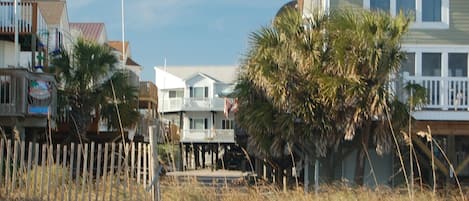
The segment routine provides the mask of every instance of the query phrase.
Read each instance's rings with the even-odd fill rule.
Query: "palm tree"
[[[124,126],[128,127],[136,123],[138,115],[136,108],[138,92],[136,88],[129,85],[125,72],[116,69],[115,67],[118,62],[117,57],[114,55],[109,47],[101,45],[81,39],[79,39],[73,47],[72,52],[61,51],[61,54],[52,59],[52,67],[50,71],[56,73],[58,80],[61,85],[60,90],[61,109],[70,110],[71,126],[72,130],[77,136],[85,138],[87,130],[93,119],[93,116],[98,116],[103,119],[108,121],[108,125],[113,128],[120,128],[115,108],[115,104],[117,104],[122,117],[125,117],[122,122]]]
[[[345,140],[354,140],[359,151],[357,155],[356,184],[363,184],[364,158],[371,136],[380,149],[389,150],[391,146],[390,127],[386,110],[391,114],[402,115],[396,112],[398,108],[406,108],[394,98],[388,87],[391,75],[397,71],[404,56],[400,50],[400,39],[407,29],[409,21],[403,14],[393,18],[383,13],[376,13],[365,11],[350,11],[344,10],[333,12],[328,16],[319,15],[304,20],[296,10],[287,9],[274,20],[272,27],[264,27],[251,35],[251,48],[245,57],[238,87],[239,93],[240,113],[237,117],[241,127],[245,128],[257,146],[271,152],[273,148],[280,153],[285,150],[285,146],[274,146],[276,141],[282,141],[286,144],[293,144],[298,152],[315,153],[324,156]],[[398,121],[395,125],[400,126],[405,124]],[[360,139],[353,139],[356,134]]]

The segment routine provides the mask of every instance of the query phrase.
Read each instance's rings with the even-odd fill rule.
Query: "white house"
[[[196,149],[202,152],[202,166],[204,166],[205,150],[211,151],[214,147],[218,153],[218,149],[213,146],[235,144],[234,131],[234,124],[232,115],[225,116],[224,111],[225,101],[231,102],[234,100],[228,100],[218,96],[221,91],[234,84],[237,77],[238,66],[211,66],[207,67],[203,66],[183,67],[172,66],[168,67],[155,67],[155,82],[158,88],[159,100],[158,99],[159,110],[162,119],[169,123],[178,125],[181,130],[180,135],[181,146],[186,147],[186,161],[189,161],[187,152]],[[198,156],[194,156],[196,161],[195,167],[198,167]],[[192,166],[186,163],[186,167]]]

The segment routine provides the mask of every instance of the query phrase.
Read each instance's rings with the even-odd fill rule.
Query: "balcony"
[[[36,35],[40,41],[47,41],[47,34],[44,34],[48,31],[47,25],[40,11],[36,2],[21,2],[18,6],[18,22],[19,20],[18,32],[20,36],[20,42],[23,50],[31,50],[30,44],[32,40],[31,35]],[[14,41],[14,2],[0,2],[0,39],[4,39]]]
[[[234,130],[232,129],[217,129],[213,130],[205,129],[192,129],[188,130],[183,130],[183,134],[180,140],[181,142],[186,143],[233,143],[235,142],[234,137]]]
[[[140,82],[139,89],[139,100],[142,101],[147,101],[155,103],[157,103],[158,99],[158,90],[156,86],[156,85],[151,82],[146,81],[144,82]]]
[[[56,117],[57,96],[56,81],[54,75],[43,73],[36,73],[30,72],[26,69],[0,68],[0,117],[26,117],[30,116],[41,117],[47,117],[49,113],[52,117]]]
[[[468,99],[469,93],[469,78],[465,77],[442,77],[420,76],[404,76],[404,83],[413,83],[418,84],[426,88],[426,102],[421,106],[416,108],[416,111],[412,112],[414,117],[419,120],[469,120],[469,103]]]
[[[224,107],[224,100],[220,98],[159,98],[159,112],[167,112],[188,111],[223,111]]]

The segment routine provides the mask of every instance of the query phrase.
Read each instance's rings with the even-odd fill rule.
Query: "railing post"
[[[442,108],[442,110],[447,110],[448,108],[448,102],[449,98],[448,94],[449,90],[448,79],[443,77],[442,77],[437,81],[441,84],[439,84],[440,88],[439,87],[440,97],[440,105]]]
[[[38,10],[37,7],[37,3],[31,3],[32,10],[32,14],[31,18],[32,24],[31,30],[32,34],[38,33],[37,32],[38,20],[36,19],[38,19],[37,15],[38,17],[37,10]]]

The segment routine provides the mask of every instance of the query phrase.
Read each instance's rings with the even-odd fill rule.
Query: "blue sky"
[[[175,65],[237,65],[248,47],[248,38],[250,33],[257,30],[262,26],[268,25],[278,10],[288,0],[125,0],[125,38],[131,45],[132,58],[144,67],[141,80],[147,80],[154,81],[154,66],[163,66],[166,57],[168,66]],[[68,0],[69,21],[74,22],[105,22],[109,40],[121,40],[121,0]]]

